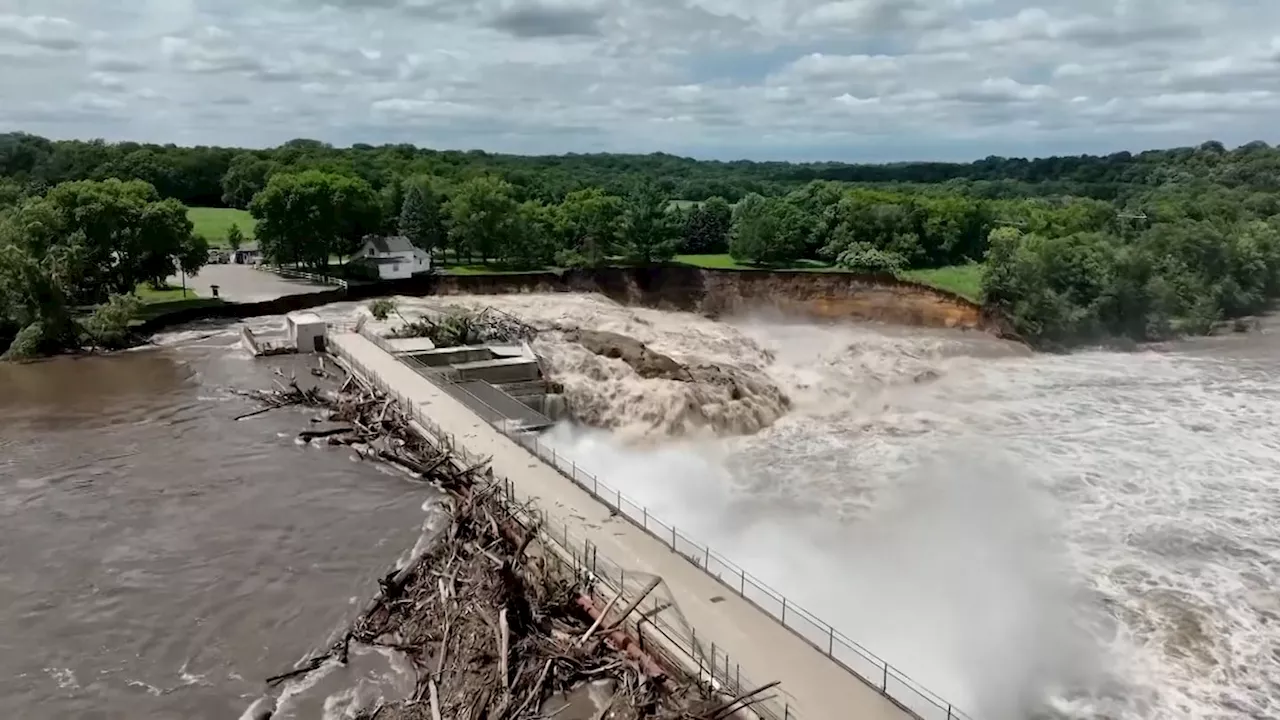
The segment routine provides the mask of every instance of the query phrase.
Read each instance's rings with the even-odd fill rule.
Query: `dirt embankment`
[[[1003,333],[1002,323],[984,313],[981,305],[932,287],[888,277],[829,272],[785,272],[714,270],[674,266],[658,268],[610,268],[588,271],[477,276],[443,276],[437,279],[437,294],[500,294],[524,292],[598,292],[625,304],[689,311],[714,316],[764,309],[775,309],[785,314],[824,319],[849,319],[872,320],[915,326],[961,328]]]

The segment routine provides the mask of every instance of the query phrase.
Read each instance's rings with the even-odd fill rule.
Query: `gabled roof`
[[[366,243],[375,252],[385,254],[389,253],[412,252],[415,248],[409,239],[401,235],[396,236],[371,236],[366,239]]]

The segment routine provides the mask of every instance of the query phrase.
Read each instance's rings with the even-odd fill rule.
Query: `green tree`
[[[299,173],[278,173],[272,176],[267,185],[251,202],[250,211],[258,222],[255,233],[263,257],[275,264],[298,263],[318,269],[326,267],[331,255],[349,255],[358,247],[363,237],[378,228],[380,221],[378,201],[371,187],[361,179],[314,170]]]
[[[716,196],[691,208],[686,216],[681,251],[687,254],[715,254],[727,252],[729,235],[732,222],[732,208],[724,198]]]
[[[179,260],[193,245],[192,226],[184,207],[176,199],[159,200],[154,188],[140,181],[123,182],[114,179],[99,182],[81,181],[60,184],[42,198],[24,205],[15,217],[28,248],[38,262],[57,249],[69,264],[62,264],[63,271],[70,274],[64,284],[76,304],[97,304],[112,294],[129,294],[143,281],[160,282],[174,272]]]
[[[781,264],[797,260],[804,248],[808,230],[802,212],[792,204],[780,198],[765,198],[755,193],[745,197],[735,208],[729,247],[731,256],[738,261],[762,264]]]
[[[232,223],[229,227],[226,234],[226,242],[233,252],[237,251],[242,247],[244,240],[244,236],[237,223]]]
[[[621,229],[621,247],[625,259],[630,262],[644,264],[669,261],[675,254],[679,237],[678,229],[668,208],[668,200],[654,183],[646,182],[638,185],[628,196],[625,201]]]
[[[597,267],[603,265],[616,250],[621,236],[624,205],[620,197],[608,194],[598,187],[570,192],[558,208],[560,247],[556,257],[557,263],[570,267]]]
[[[428,178],[412,178],[403,183],[403,201],[399,211],[398,222],[399,232],[409,238],[414,245],[429,252],[443,245],[446,238],[442,216],[441,198],[433,191]]]
[[[254,196],[265,188],[272,174],[279,169],[276,163],[268,160],[262,159],[251,153],[243,153],[234,157],[221,181],[222,191],[221,199],[228,207],[247,209]]]
[[[477,255],[484,261],[505,259],[500,256],[511,247],[517,227],[517,204],[513,198],[511,185],[500,178],[486,175],[471,179],[461,184],[445,206],[445,213],[449,220],[449,240],[458,259],[465,255],[470,259]]]
[[[536,200],[529,200],[520,204],[517,211],[517,232],[511,236],[512,242],[503,254],[508,262],[515,267],[526,268],[534,268],[543,267],[553,262],[555,258],[558,223],[556,208],[548,206]]]

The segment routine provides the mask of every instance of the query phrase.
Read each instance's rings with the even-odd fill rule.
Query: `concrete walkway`
[[[676,604],[699,637],[714,641],[741,669],[742,675],[760,683],[781,680],[781,689],[793,698],[790,711],[804,720],[900,720],[911,716],[829,659],[746,600],[726,590],[720,583],[635,525],[610,515],[610,510],[591,495],[474,414],[471,410],[362,336],[344,332],[331,338],[336,349],[363,365],[429,416],[472,454],[492,457],[491,465],[495,475],[511,479],[519,500],[531,500],[557,524],[568,523],[575,537],[588,538],[598,549],[599,556],[631,570],[662,576]]]
[[[287,295],[330,290],[335,288],[305,280],[286,278],[245,264],[213,264],[204,266],[197,275],[185,278],[186,286],[205,298],[212,297],[211,285],[219,285],[219,297],[230,301],[247,303],[272,300]],[[176,275],[167,279],[168,284],[173,287],[181,287],[182,279]]]

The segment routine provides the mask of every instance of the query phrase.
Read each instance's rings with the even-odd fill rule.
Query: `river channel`
[[[576,409],[604,429],[558,428],[546,439],[654,512],[744,566],[978,720],[1075,719],[1274,718],[1280,710],[1280,435],[1280,336],[1275,329],[1128,352],[1086,351],[1060,356],[1038,355],[984,336],[853,324],[816,326],[768,316],[709,320],[686,314],[624,308],[596,297],[534,296],[450,299],[500,306],[547,329],[535,344]],[[340,451],[294,444],[308,415],[287,409],[235,423],[249,405],[230,390],[271,384],[274,368],[305,373],[305,359],[250,360],[234,347],[233,333],[198,328],[166,339],[164,348],[0,368],[0,717],[235,718],[262,690],[262,680],[325,644],[419,534],[430,492]],[[724,399],[670,380],[638,378],[624,363],[586,352],[560,334],[577,327],[625,333],[684,363],[723,365],[761,396]],[[355,307],[322,308],[328,318],[349,317]]]
[[[291,667],[355,615],[382,575],[418,538],[429,491],[369,464],[352,462],[345,451],[294,444],[295,433],[309,423],[306,412],[284,409],[235,423],[231,418],[254,407],[231,389],[271,386],[274,368],[311,378],[301,357],[254,362],[235,346],[234,332],[171,338],[172,346],[100,357],[0,366],[0,718],[237,718],[264,689],[263,679]]]

